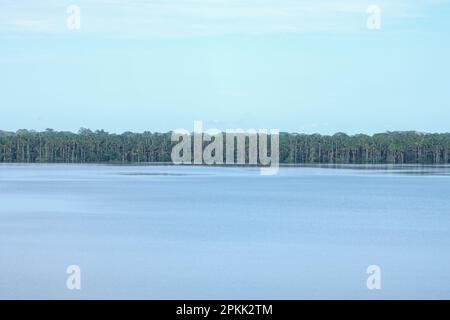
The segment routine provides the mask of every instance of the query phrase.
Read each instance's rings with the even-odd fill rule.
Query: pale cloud
[[[230,34],[242,34],[246,35],[261,34],[327,32],[358,32],[365,29],[366,11],[368,5],[377,3],[383,10],[383,18],[395,20],[417,16],[425,7],[448,4],[445,0],[418,0],[414,1],[400,0],[383,0],[377,1],[353,0],[202,0],[75,0],[71,3],[81,6],[82,22],[82,33],[114,37],[138,37],[196,36]],[[65,21],[67,15],[65,6],[59,1],[44,0],[39,2],[23,1],[5,1],[1,15],[0,32],[5,33],[22,32],[67,32]]]
[[[12,26],[20,30],[38,32],[50,32],[54,30],[55,30],[51,20],[16,20],[12,22]]]

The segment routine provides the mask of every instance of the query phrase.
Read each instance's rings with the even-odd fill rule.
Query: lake
[[[0,172],[0,299],[312,299],[450,299],[450,167],[380,166],[301,167],[282,167],[277,176],[261,176],[256,168],[167,166],[61,165],[23,165],[1,164]],[[68,290],[66,268],[76,264],[81,270],[81,290]],[[369,265],[378,265],[381,271],[381,290],[368,290],[366,283],[369,276],[366,271]]]

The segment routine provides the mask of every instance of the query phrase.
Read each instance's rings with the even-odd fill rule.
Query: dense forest
[[[93,131],[81,128],[77,134],[69,132],[58,132],[51,129],[41,132],[22,130],[15,132],[0,131],[0,162],[47,163],[133,163],[156,162],[171,162],[171,149],[177,142],[171,142],[171,132],[165,133],[153,133],[149,132],[137,133],[126,132],[122,134],[112,134],[101,130]],[[316,163],[329,164],[445,164],[449,163],[450,142],[450,133],[440,134],[428,134],[409,131],[407,132],[391,132],[369,135],[360,134],[351,136],[343,133],[339,133],[332,135],[281,133],[279,143],[280,163],[291,164],[311,164]]]

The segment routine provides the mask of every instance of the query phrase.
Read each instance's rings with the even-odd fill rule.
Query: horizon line
[[[44,133],[69,134],[77,135],[90,134],[97,134],[102,133],[110,135],[142,134],[169,134],[174,132],[178,129],[166,131],[133,131],[113,132],[106,131],[105,129],[97,129],[93,130],[89,128],[80,127],[80,129],[76,132],[69,130],[57,130],[50,128],[46,128],[45,130],[41,131],[33,129],[26,129],[22,128],[15,131],[4,130],[0,129],[0,135],[10,134],[15,135],[23,133],[39,134]],[[371,134],[362,132],[358,133],[350,134],[343,131],[338,131],[332,134],[326,134],[317,132],[315,133],[310,133],[290,131],[285,131],[279,130],[279,134],[302,135],[315,136],[313,135],[328,136],[345,135],[351,137],[364,135],[371,137],[382,134],[393,134],[391,133],[403,134],[430,135],[443,135],[450,134],[450,131],[444,132],[429,132],[414,130],[388,130],[381,132],[375,132]],[[248,129],[237,128],[231,129],[219,130],[220,133],[226,133],[227,130],[243,130],[245,134]],[[195,131],[189,131],[193,135]],[[204,134],[205,130],[200,133]]]

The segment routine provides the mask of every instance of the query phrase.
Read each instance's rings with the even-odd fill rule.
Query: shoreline
[[[247,164],[215,164],[211,165],[205,164],[176,164],[169,162],[136,162],[124,163],[102,162],[70,163],[60,162],[0,162],[0,166],[5,165],[16,165],[20,166],[35,165],[79,166],[118,166],[131,167],[162,166],[179,167],[201,167],[246,168],[270,168],[270,166],[266,166]],[[420,167],[427,168],[450,168],[450,164],[279,164],[278,167],[283,168],[318,168],[341,169],[374,169],[405,168],[416,168]]]

